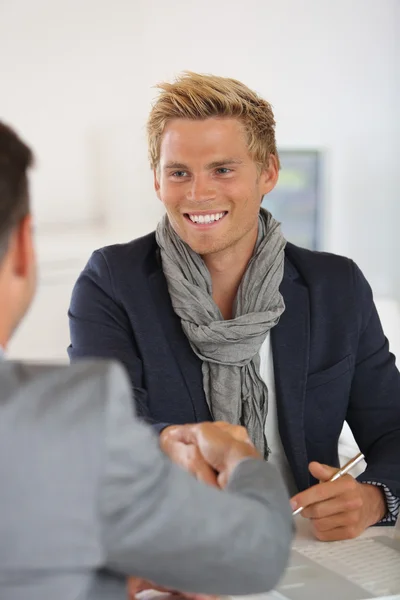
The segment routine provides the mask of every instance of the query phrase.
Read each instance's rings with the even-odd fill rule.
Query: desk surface
[[[296,530],[296,535],[293,544],[294,550],[302,545],[316,544],[315,545],[326,545],[326,542],[320,542],[313,537],[310,530],[309,521],[300,515],[295,518]],[[229,597],[220,598],[222,600],[283,600],[283,596],[277,592],[270,592],[270,593],[254,595]],[[377,536],[384,536],[393,537],[394,531],[393,527],[371,527],[364,532],[360,538],[367,538]],[[171,595],[151,590],[140,593],[141,600],[171,600]],[[381,597],[379,600],[400,600],[400,594]]]
[[[309,546],[311,544],[317,547],[318,545],[325,546],[327,542],[321,542],[317,540],[312,536],[308,520],[299,515],[295,518],[296,530],[296,535],[293,544],[293,549],[295,549],[305,545]],[[364,532],[359,538],[362,539],[378,536],[384,536],[393,537],[394,533],[394,529],[391,527],[371,527]],[[232,598],[232,600],[283,600],[284,597],[280,594],[276,592],[269,592],[271,593],[257,595],[239,596]],[[381,597],[379,600],[400,600],[400,594]]]

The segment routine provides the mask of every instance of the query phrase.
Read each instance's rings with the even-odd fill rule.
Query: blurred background
[[[106,0],[0,0],[0,118],[15,127],[36,151],[37,166],[31,177],[40,268],[39,291],[31,312],[9,348],[10,357],[67,361],[66,348],[69,342],[67,312],[73,283],[94,249],[112,243],[126,241],[153,230],[163,211],[152,189],[152,177],[147,160],[145,125],[157,82],[172,78],[184,69],[238,78],[272,102],[277,122],[277,139],[283,164],[279,189],[263,201],[282,222],[289,240],[354,258],[370,281],[392,349],[400,354],[400,199],[400,0],[248,0],[242,3],[224,0]]]

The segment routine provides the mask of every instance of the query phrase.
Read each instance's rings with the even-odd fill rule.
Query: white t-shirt
[[[270,334],[269,332],[260,350],[260,375],[268,389],[268,410],[265,429],[265,433],[270,453],[268,461],[276,467],[281,474],[284,481],[291,496],[295,495],[298,491],[282,444],[279,432],[278,423],[275,383],[273,357]]]

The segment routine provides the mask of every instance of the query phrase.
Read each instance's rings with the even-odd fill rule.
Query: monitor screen
[[[278,183],[275,189],[264,197],[262,206],[269,210],[276,219],[282,223],[282,230],[287,240],[299,246],[314,250],[321,249],[321,242],[319,232],[319,220],[321,204],[320,176],[321,164],[320,152],[311,150],[280,150],[279,154],[281,162],[281,168]]]

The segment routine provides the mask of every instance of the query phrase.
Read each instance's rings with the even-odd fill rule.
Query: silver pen
[[[355,466],[362,460],[364,459],[364,454],[360,453],[353,458],[349,461],[332,476],[328,481],[332,482],[338,479],[342,476],[346,474]],[[295,516],[303,511],[304,507],[300,507],[293,512],[293,516]]]

